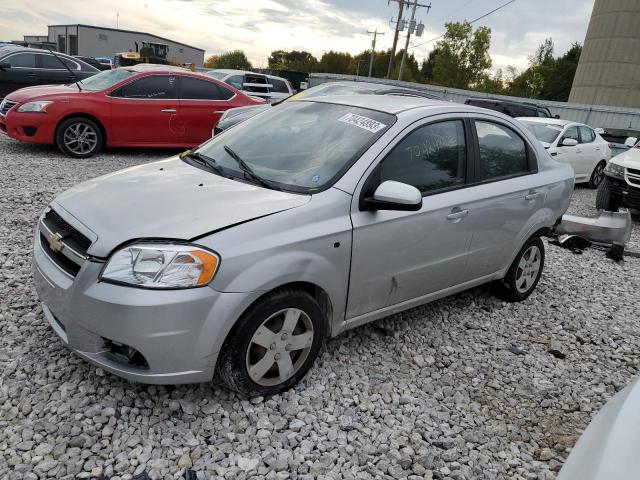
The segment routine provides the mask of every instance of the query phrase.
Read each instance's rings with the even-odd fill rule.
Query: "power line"
[[[472,24],[490,15],[516,1],[517,0],[511,0],[477,18],[467,23]],[[431,39],[425,42],[415,45],[410,48],[414,48],[430,43],[443,37],[447,34],[445,33]]]

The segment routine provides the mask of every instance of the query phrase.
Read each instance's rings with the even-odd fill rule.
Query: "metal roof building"
[[[55,43],[58,51],[71,55],[78,55],[94,57],[99,56],[113,57],[116,53],[136,50],[142,47],[142,42],[153,42],[167,44],[169,48],[167,59],[181,63],[194,63],[198,67],[203,67],[205,50],[150,33],[81,24],[71,24],[67,25],[48,25],[48,41]]]

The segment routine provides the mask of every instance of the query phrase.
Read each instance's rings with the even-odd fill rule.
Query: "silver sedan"
[[[275,393],[292,387],[309,371],[324,340],[361,324],[492,281],[502,297],[521,302],[535,289],[544,267],[544,246],[539,237],[553,228],[567,208],[574,181],[571,167],[555,162],[525,126],[496,112],[416,97],[386,96],[339,96],[291,101],[254,117],[180,156],[124,170],[80,184],[56,198],[40,217],[34,241],[34,276],[45,316],[55,332],[72,351],[108,371],[135,381],[154,383],[206,382],[217,375],[231,388],[248,395]]]

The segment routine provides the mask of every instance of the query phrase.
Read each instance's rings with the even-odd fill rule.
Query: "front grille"
[[[0,115],[6,115],[10,109],[14,107],[17,103],[6,99],[4,99],[0,104]]]
[[[640,205],[640,187],[635,187],[631,186],[623,180],[607,177],[609,180],[611,194],[622,200],[625,205],[634,206]]]
[[[640,170],[635,169],[627,168],[627,173],[632,175],[636,175],[640,176]]]
[[[92,242],[88,238],[78,231],[67,222],[58,214],[53,210],[49,210],[42,219],[43,223],[51,233],[56,233],[60,236],[61,240],[66,246],[82,256],[86,256],[87,251]]]
[[[45,235],[41,231],[40,235],[40,239],[41,245],[44,251],[54,263],[70,276],[75,277],[80,270],[81,266],[70,259],[61,252],[57,252],[52,249]]]

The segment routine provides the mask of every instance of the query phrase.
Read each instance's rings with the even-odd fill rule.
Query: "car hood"
[[[636,148],[634,147],[613,157],[610,161],[615,164],[622,166],[626,168],[640,169],[640,148]]]
[[[97,238],[87,252],[95,257],[107,257],[115,247],[134,239],[169,239],[190,240],[220,229],[285,210],[301,206],[310,200],[311,196],[277,191],[236,180],[225,178],[190,165],[175,157],[166,160],[129,168],[82,183],[63,193],[54,200],[52,207],[64,217],[73,217],[94,233]]]
[[[602,409],[587,428],[571,452],[556,480],[604,480],[636,478],[640,468],[640,410],[640,380],[636,380],[633,384],[627,387],[616,395]]]
[[[6,96],[6,99],[20,103],[42,97],[61,94],[66,95],[75,93],[79,93],[77,87],[64,85],[41,85],[37,86],[23,88],[15,91]]]

